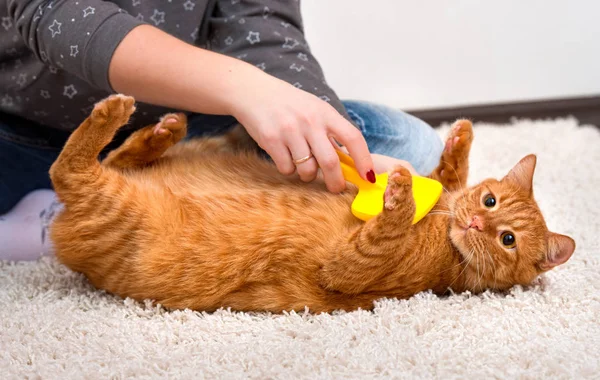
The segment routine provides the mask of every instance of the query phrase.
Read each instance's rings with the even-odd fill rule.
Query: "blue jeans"
[[[42,188],[52,188],[48,173],[50,166],[54,162],[68,137],[68,133],[36,125],[30,122],[7,115],[0,114],[0,215],[6,213],[23,197],[31,191]],[[349,115],[364,135],[371,152],[390,156],[409,161],[420,174],[429,174],[437,165],[443,149],[443,143],[434,130],[424,122],[399,110],[364,102],[352,101],[343,102]],[[221,133],[237,122],[232,117],[203,115],[192,115],[189,119],[188,136],[194,137],[208,134]],[[125,139],[127,133],[120,133],[107,150],[113,149]]]

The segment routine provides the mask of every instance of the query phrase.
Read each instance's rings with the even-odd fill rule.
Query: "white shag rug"
[[[187,311],[168,312],[161,308],[115,297],[93,289],[82,276],[75,274],[48,258],[32,263],[0,263],[0,375],[1,379],[22,378],[64,379],[77,378],[259,378],[482,378],[559,379],[600,378],[600,198],[600,132],[592,127],[579,127],[573,118],[539,122],[517,121],[507,126],[476,125],[472,159],[471,182],[491,176],[501,177],[522,157],[529,153],[538,153],[538,166],[534,182],[535,193],[550,229],[573,236],[577,243],[576,253],[566,265],[548,274],[532,289],[515,288],[507,295],[488,293],[477,296],[466,294],[442,298],[422,293],[409,300],[384,300],[377,302],[374,312],[362,311],[329,315],[291,313],[282,315],[252,314],[221,311],[210,314]]]

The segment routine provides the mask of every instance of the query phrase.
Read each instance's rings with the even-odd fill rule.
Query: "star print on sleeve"
[[[95,14],[95,8],[90,6],[86,7],[88,8],[83,9],[83,17],[85,18],[91,15]]]
[[[73,84],[71,84],[69,85],[64,87],[63,95],[69,98],[69,99],[73,99],[73,98],[77,93],[77,91]]]
[[[261,33],[257,32],[250,31],[247,38],[246,38],[251,45],[253,45],[260,42],[260,34]]]
[[[76,57],[79,52],[78,47],[77,45],[74,45],[70,46],[70,56],[72,57]]]
[[[165,12],[160,11],[156,9],[154,9],[154,13],[153,14],[150,18],[156,26],[160,25],[160,24],[165,22]]]
[[[299,43],[298,41],[294,39],[289,37],[285,37],[285,41],[282,47],[286,49],[292,49],[299,45]]]
[[[9,95],[8,94],[3,96],[0,102],[0,104],[4,107],[8,108],[13,106],[14,104],[13,98]]]
[[[11,19],[9,18],[11,17],[2,17],[1,25],[6,31],[10,30],[13,24]]]
[[[192,33],[191,32],[190,36],[194,42],[195,41],[198,39],[199,35],[199,29],[197,26]]]
[[[61,34],[61,29],[62,23],[59,22],[55,19],[51,25],[47,28],[51,31],[52,35],[52,37],[53,39],[56,35]]]
[[[271,13],[271,11],[269,7],[267,6],[265,6],[263,10],[263,14],[262,15],[263,19],[265,19],[269,18],[269,17]]]
[[[197,4],[190,0],[186,0],[183,4],[184,9],[187,11],[193,11],[193,10],[195,6]]]
[[[292,63],[290,67],[291,70],[296,70],[294,71],[300,72],[306,68],[302,65],[298,66],[294,63]]]
[[[20,73],[17,78],[16,82],[19,87],[24,87],[27,82],[27,74],[25,73]]]

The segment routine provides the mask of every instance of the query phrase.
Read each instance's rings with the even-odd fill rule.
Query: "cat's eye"
[[[484,200],[483,202],[486,207],[491,208],[495,206],[496,204],[496,200],[493,195],[489,194],[484,198]]]
[[[516,240],[514,234],[510,232],[503,232],[501,235],[500,239],[501,239],[503,245],[508,248],[514,248],[516,245]]]

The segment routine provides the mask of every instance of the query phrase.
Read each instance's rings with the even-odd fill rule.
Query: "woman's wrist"
[[[247,118],[259,108],[257,107],[267,106],[272,96],[282,90],[282,86],[288,84],[274,77],[251,65],[242,61],[236,61],[227,76],[227,80],[222,84],[225,86],[224,95],[225,93],[224,105],[229,114],[241,121]]]

